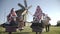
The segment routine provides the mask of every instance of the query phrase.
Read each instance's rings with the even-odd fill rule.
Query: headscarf
[[[41,6],[37,6],[36,10],[34,14],[35,18],[36,16],[38,21],[41,19],[42,15],[42,11],[40,7]]]

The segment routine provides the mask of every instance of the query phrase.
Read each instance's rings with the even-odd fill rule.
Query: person
[[[17,14],[16,13],[14,10],[14,8],[12,8],[10,14],[10,21],[11,25],[16,25],[17,24],[16,21]]]
[[[7,20],[6,24],[10,24],[8,23],[12,21],[12,20],[16,21],[17,14],[15,12],[13,7],[10,12],[7,16]]]
[[[36,34],[39,34],[37,33],[42,34],[43,27],[43,23],[41,19],[42,15],[42,11],[40,7],[41,6],[37,6],[36,11],[33,16],[34,16],[33,19],[33,21],[31,27],[33,32],[36,32]]]
[[[7,17],[7,23],[5,24],[10,24],[10,26],[15,25],[16,21],[17,14],[16,13],[14,10],[14,8],[12,8],[8,16]]]
[[[10,11],[9,15],[7,16],[7,20],[8,22],[6,24],[8,24],[6,27],[6,32],[9,32],[9,34],[12,34],[12,32],[16,32],[16,27],[17,27],[16,19],[17,15],[16,12],[14,11],[14,8],[11,9],[11,11]],[[9,25],[9,26],[8,25]]]
[[[50,28],[48,27],[50,27],[50,23],[48,22],[52,19],[47,15],[49,14],[43,14],[43,22],[45,26],[46,30],[46,32],[49,32]]]
[[[45,25],[46,29],[46,32],[49,32],[50,30],[50,25],[49,21],[51,20],[50,17],[47,16],[48,23],[49,24]]]
[[[19,23],[18,27],[20,28],[18,28],[20,31],[24,29],[24,23],[23,16],[22,14],[19,18],[18,16],[18,21],[19,22],[18,25]]]
[[[36,32],[36,34],[39,34],[37,33],[42,34],[42,31],[44,27],[43,24],[42,20],[40,24],[36,17],[33,17],[33,19],[31,27],[33,32]]]

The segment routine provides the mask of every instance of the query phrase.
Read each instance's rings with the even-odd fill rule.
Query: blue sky
[[[60,0],[27,0],[27,2],[28,6],[32,5],[32,6],[29,10],[33,15],[36,10],[36,7],[39,5],[44,13],[48,14],[49,15],[51,19],[50,23],[53,25],[56,25],[56,23],[59,19],[60,21]],[[0,24],[4,23],[5,21],[6,23],[6,17],[9,13],[11,9],[11,8],[15,8],[15,10],[17,10],[21,8],[16,4],[21,3],[23,6],[24,4],[23,0],[0,0]],[[32,21],[32,16],[30,15],[26,18],[29,18],[26,20],[31,21]]]

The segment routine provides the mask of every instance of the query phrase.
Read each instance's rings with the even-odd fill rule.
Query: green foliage
[[[57,21],[57,26],[60,26],[60,21]]]

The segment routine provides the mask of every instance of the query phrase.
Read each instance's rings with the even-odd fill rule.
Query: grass
[[[34,34],[36,33],[31,31],[33,30],[29,27],[25,27],[25,29],[20,32],[18,29],[17,32],[13,32],[12,34]],[[50,31],[49,32],[45,32],[44,30],[43,34],[60,34],[60,27],[50,27]],[[8,34],[8,32],[5,32],[5,29],[1,27],[0,28],[0,34]]]

